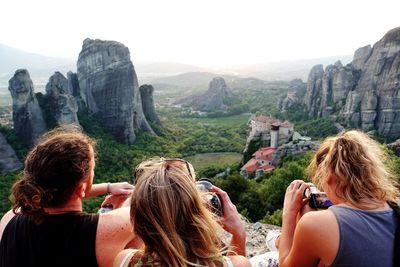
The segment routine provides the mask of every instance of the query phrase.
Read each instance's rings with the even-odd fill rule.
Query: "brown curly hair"
[[[24,171],[13,185],[11,199],[13,203],[13,211],[30,216],[35,221],[40,223],[44,214],[44,208],[49,207],[57,207],[66,203],[80,182],[88,178],[88,173],[90,170],[90,162],[93,156],[91,150],[94,152],[95,141],[79,131],[70,129],[67,133],[65,129],[57,128],[42,136],[37,145],[31,149],[26,158]]]

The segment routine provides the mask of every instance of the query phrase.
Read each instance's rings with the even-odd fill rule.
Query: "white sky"
[[[129,47],[133,61],[165,61],[186,63],[207,66],[222,66],[232,64],[242,64],[344,55],[352,54],[359,47],[377,42],[388,30],[400,26],[400,0],[329,0],[146,0],[72,0],[66,1],[48,0],[0,0],[0,43],[28,51],[51,56],[77,58],[85,37],[119,41]]]

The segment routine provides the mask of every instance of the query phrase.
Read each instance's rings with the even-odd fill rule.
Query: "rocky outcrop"
[[[307,106],[310,116],[316,118],[329,116],[330,114],[338,112],[340,116],[349,127],[357,127],[363,129],[364,131],[375,130],[381,135],[391,137],[395,137],[400,136],[400,27],[390,31],[379,41],[372,47],[366,46],[359,49],[355,52],[353,61],[345,67],[338,64],[328,66],[323,73],[322,88],[319,87],[320,83],[321,65],[314,67],[310,72],[307,88],[307,93],[304,101]]]
[[[109,129],[120,142],[127,144],[133,144],[136,138],[135,130],[141,129],[147,131],[153,132],[146,119],[143,113],[137,78],[134,67],[130,59],[129,49],[120,43],[112,41],[108,41],[85,39],[77,62],[79,86],[81,90],[80,94],[88,109],[89,113],[94,114],[100,118],[104,126]]]
[[[352,66],[357,70],[363,70],[365,66],[365,64],[369,58],[372,50],[371,45],[367,45],[356,50],[353,57]]]
[[[86,112],[86,108],[85,103],[82,98],[81,95],[81,91],[79,85],[78,76],[77,74],[70,71],[70,72],[67,73],[68,85],[69,94],[71,94],[74,98],[78,106],[78,113],[84,113]]]
[[[304,102],[309,112],[309,116],[314,117],[318,116],[318,112],[321,100],[322,90],[322,81],[324,73],[323,66],[324,65],[315,65],[311,70],[308,77],[306,94],[304,98]]]
[[[47,131],[47,127],[34,92],[33,83],[27,70],[23,69],[19,69],[9,81],[9,90],[11,94],[13,102],[13,119],[14,131],[27,146],[32,146],[38,138],[41,135]]]
[[[198,104],[202,110],[223,110],[227,109],[226,99],[232,96],[231,90],[230,89],[226,84],[224,79],[220,77],[216,77],[210,82],[209,87],[206,93],[201,97],[200,102],[198,102]]]
[[[271,250],[266,246],[266,237],[269,231],[276,231],[281,229],[281,227],[273,225],[260,223],[261,222],[252,223],[246,222],[244,223],[246,234],[246,253],[249,258],[265,253]]]
[[[12,148],[8,143],[6,139],[2,133],[0,133],[0,171],[14,171],[22,168],[22,164],[16,155],[14,150]]]
[[[230,88],[226,84],[225,80],[221,77],[216,77],[209,83],[209,87],[207,91],[203,94],[191,96],[184,98],[177,102],[177,104],[181,104],[185,106],[189,106],[195,109],[203,111],[225,111],[228,109],[229,103],[228,97],[229,99],[233,96]]]
[[[155,110],[154,100],[153,97],[153,93],[154,89],[152,85],[143,85],[139,87],[141,98],[143,111],[147,121],[155,124],[159,126],[162,126],[161,122]]]
[[[291,142],[278,147],[273,156],[272,163],[272,165],[277,166],[279,165],[284,157],[292,155],[296,155],[305,153],[308,151],[316,151],[319,147],[321,142],[317,141],[311,141],[301,140],[297,142]]]
[[[295,79],[291,81],[289,86],[289,90],[286,96],[278,101],[278,103],[277,108],[282,111],[280,112],[285,112],[296,103],[301,103],[303,99],[307,89],[307,84],[305,83],[300,79]]]
[[[395,140],[397,141],[388,144],[387,146],[394,151],[394,153],[398,156],[400,156],[400,139]]]
[[[77,103],[75,99],[70,93],[69,83],[67,79],[64,75],[59,72],[55,72],[50,78],[46,86],[46,101],[49,108],[50,115],[55,119],[58,125],[67,124],[79,124],[77,115],[78,107]]]

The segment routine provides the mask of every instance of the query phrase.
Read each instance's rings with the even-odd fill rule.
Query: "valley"
[[[228,192],[240,213],[253,222],[257,221],[280,225],[284,192],[287,186],[294,179],[309,180],[306,168],[319,141],[344,129],[356,127],[367,131],[385,145],[399,138],[398,72],[400,45],[391,46],[397,40],[393,35],[400,34],[400,29],[394,29],[375,46],[364,47],[356,51],[353,61],[346,65],[332,62],[324,69],[322,65],[309,66],[307,79],[298,74],[294,79],[262,79],[266,74],[261,75],[244,71],[240,75],[229,72],[216,73],[198,68],[187,67],[189,72],[179,73],[183,66],[177,65],[165,76],[151,69],[142,68],[153,75],[144,75],[136,72],[127,47],[118,42],[86,39],[77,62],[77,72],[52,72],[50,79],[21,69],[12,76],[2,75],[0,83],[0,131],[14,151],[21,165],[29,148],[39,135],[57,125],[73,122],[79,124],[84,132],[97,140],[96,182],[134,181],[134,169],[142,161],[152,157],[183,158],[193,163],[199,177],[206,177]],[[13,170],[0,172],[0,215],[9,208],[8,198],[11,186],[19,172]],[[386,162],[399,179],[400,159],[392,150],[387,149],[391,159]],[[251,169],[262,149],[275,152],[277,156],[266,155],[262,160],[264,166]],[[100,197],[85,201],[85,210],[95,212],[102,201]],[[12,104],[17,117],[16,124],[12,126]],[[377,87],[371,85],[372,76],[379,80]],[[163,69],[166,75],[168,67],[164,65]],[[386,52],[387,44],[392,50]],[[243,169],[245,162],[249,169]],[[386,84],[385,76],[390,78]],[[399,48],[393,53],[393,47]]]

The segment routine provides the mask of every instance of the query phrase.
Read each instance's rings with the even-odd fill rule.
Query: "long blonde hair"
[[[162,265],[171,266],[185,266],[189,265],[196,266],[222,266],[221,257],[223,248],[218,234],[221,228],[215,220],[214,215],[208,210],[204,201],[196,187],[193,167],[188,162],[177,159],[168,160],[162,159],[153,159],[141,163],[136,169],[136,183],[131,204],[131,218],[135,232],[143,241],[146,247],[143,256],[156,255]]]
[[[313,182],[320,186],[330,175],[334,175],[336,179],[336,189],[335,193],[341,198],[353,205],[360,208],[366,208],[369,204],[373,203],[377,204],[382,201],[397,201],[399,197],[399,191],[393,175],[384,164],[387,158],[379,143],[375,141],[365,133],[354,130],[341,133],[334,137],[330,137],[324,140],[309,166],[309,169]]]

